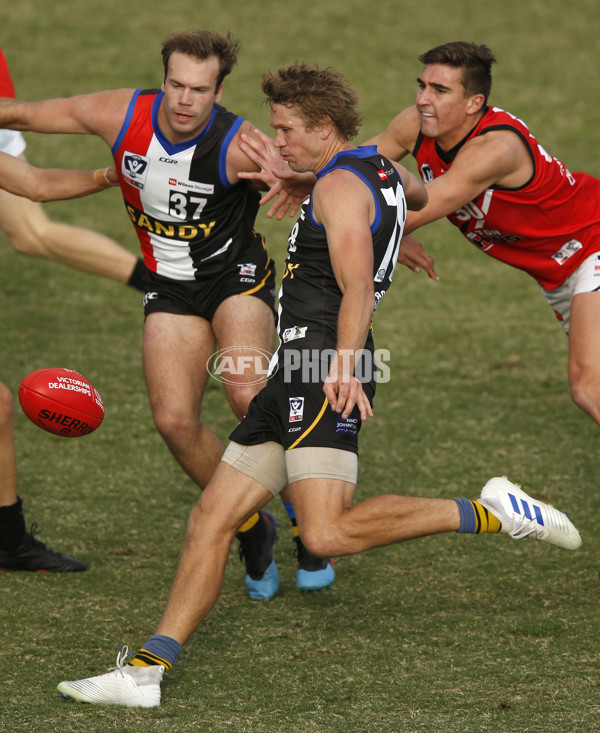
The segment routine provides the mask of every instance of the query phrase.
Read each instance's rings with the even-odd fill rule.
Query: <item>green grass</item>
[[[377,346],[391,350],[391,381],[377,393],[376,418],[362,431],[358,499],[385,492],[438,496],[475,495],[489,476],[505,473],[569,511],[585,544],[576,554],[532,542],[515,543],[504,537],[439,536],[338,560],[335,586],[320,595],[298,595],[292,545],[280,503],[272,505],[282,524],[276,555],[282,576],[281,594],[269,603],[250,603],[243,589],[242,569],[233,551],[221,600],[189,643],[163,686],[163,706],[150,712],[63,703],[54,688],[59,680],[103,672],[112,663],[122,641],[134,649],[152,633],[168,593],[196,489],[179,469],[156,433],[147,402],[140,362],[142,320],[139,294],[114,283],[15,255],[0,234],[0,378],[16,392],[21,377],[37,367],[59,365],[78,369],[94,383],[104,398],[107,418],[98,433],[75,442],[44,434],[17,411],[16,426],[20,489],[28,520],[40,523],[42,539],[89,562],[89,572],[77,577],[10,575],[0,576],[0,730],[19,731],[345,731],[416,733],[592,732],[600,728],[599,665],[595,650],[600,558],[597,536],[599,434],[596,426],[569,401],[566,374],[567,342],[532,280],[479,254],[444,222],[420,232],[436,260],[442,283],[400,271],[375,320]],[[233,30],[245,43],[240,65],[226,84],[224,103],[268,129],[258,81],[264,69],[297,59],[341,67],[360,92],[366,117],[361,140],[375,133],[414,98],[418,54],[439,43],[460,38],[489,44],[498,57],[492,101],[523,117],[546,148],[573,169],[600,175],[600,114],[596,95],[600,17],[595,0],[583,0],[571,7],[553,0],[482,5],[474,0],[373,3],[351,0],[285,5],[269,0],[183,2],[91,0],[24,0],[0,12],[3,45],[21,98],[34,99],[125,86],[157,86],[160,82],[159,42],[171,31],[191,26]],[[137,252],[133,232],[116,190],[83,200],[46,206],[54,218],[102,230]],[[29,160],[41,165],[93,167],[110,160],[106,146],[93,138],[27,135]],[[218,384],[210,383],[204,415],[224,440],[233,422]],[[261,217],[260,226],[279,265],[283,262],[287,227]]]

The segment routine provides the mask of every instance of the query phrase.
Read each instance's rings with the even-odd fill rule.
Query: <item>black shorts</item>
[[[358,453],[358,435],[362,423],[359,410],[356,406],[347,419],[331,410],[324,393],[322,381],[302,382],[300,377],[285,381],[283,371],[278,371],[251,402],[246,416],[229,436],[230,440],[243,445],[255,445],[270,441],[277,442],[287,450],[299,447],[329,447]],[[364,390],[372,404],[375,390],[368,384],[364,384]]]
[[[164,312],[182,315],[196,315],[211,322],[218,307],[229,297],[240,294],[252,295],[264,301],[274,312],[275,294],[275,263],[269,257],[263,245],[261,235],[255,235],[255,240],[236,260],[224,268],[218,277],[202,278],[202,271],[194,281],[181,281],[168,278],[148,270],[145,278],[144,315],[156,312]]]

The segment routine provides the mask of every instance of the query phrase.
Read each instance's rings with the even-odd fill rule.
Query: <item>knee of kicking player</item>
[[[344,531],[340,525],[331,523],[332,524],[321,524],[314,526],[300,527],[300,535],[303,543],[309,552],[317,557],[326,558],[342,556],[355,552],[354,545],[351,535]]]
[[[214,484],[209,484],[196,504],[191,511],[189,516],[186,534],[186,542],[193,544],[207,543],[212,544],[225,544],[230,545],[239,526],[244,518],[236,515],[234,511],[226,509],[219,500],[220,487]]]

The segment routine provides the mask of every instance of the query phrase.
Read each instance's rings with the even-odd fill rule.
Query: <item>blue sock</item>
[[[168,671],[173,665],[178,657],[182,647],[176,640],[170,637],[162,635],[153,635],[137,653],[131,663],[136,666],[141,666],[164,665]]]
[[[475,514],[472,502],[468,499],[462,497],[453,499],[458,503],[460,515],[460,525],[457,531],[460,533],[476,533],[476,523]]]
[[[496,533],[500,531],[502,526],[500,520],[478,501],[464,498],[455,498],[454,500],[458,503],[460,515],[460,526],[457,531],[461,533],[471,533],[475,534],[490,533]]]
[[[294,520],[296,519],[294,510],[292,502],[284,502],[284,509],[285,507],[287,513],[290,520]]]

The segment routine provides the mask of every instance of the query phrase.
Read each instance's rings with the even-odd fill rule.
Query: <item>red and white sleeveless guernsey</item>
[[[157,122],[157,116],[163,94],[156,90],[136,91],[130,103],[124,123],[112,151],[127,211],[138,234],[146,266],[152,271],[171,279],[182,281],[212,278],[233,262],[252,240],[254,222],[258,209],[260,196],[243,182],[233,184],[227,179],[226,158],[228,148],[243,120],[219,105],[215,106],[206,128],[193,139],[175,145],[165,138]]]
[[[512,189],[494,185],[483,192],[474,200],[447,217],[472,243],[488,255],[528,273],[546,290],[552,290],[562,284],[587,257],[600,249],[600,180],[584,173],[571,173],[560,161],[548,154],[532,135],[522,121],[502,109],[488,107],[476,127],[452,150],[443,152],[434,139],[419,134],[413,153],[417,161],[420,174],[426,183],[443,174],[450,168],[458,152],[468,140],[495,130],[511,130],[522,139],[533,161],[533,176],[523,187]]]

